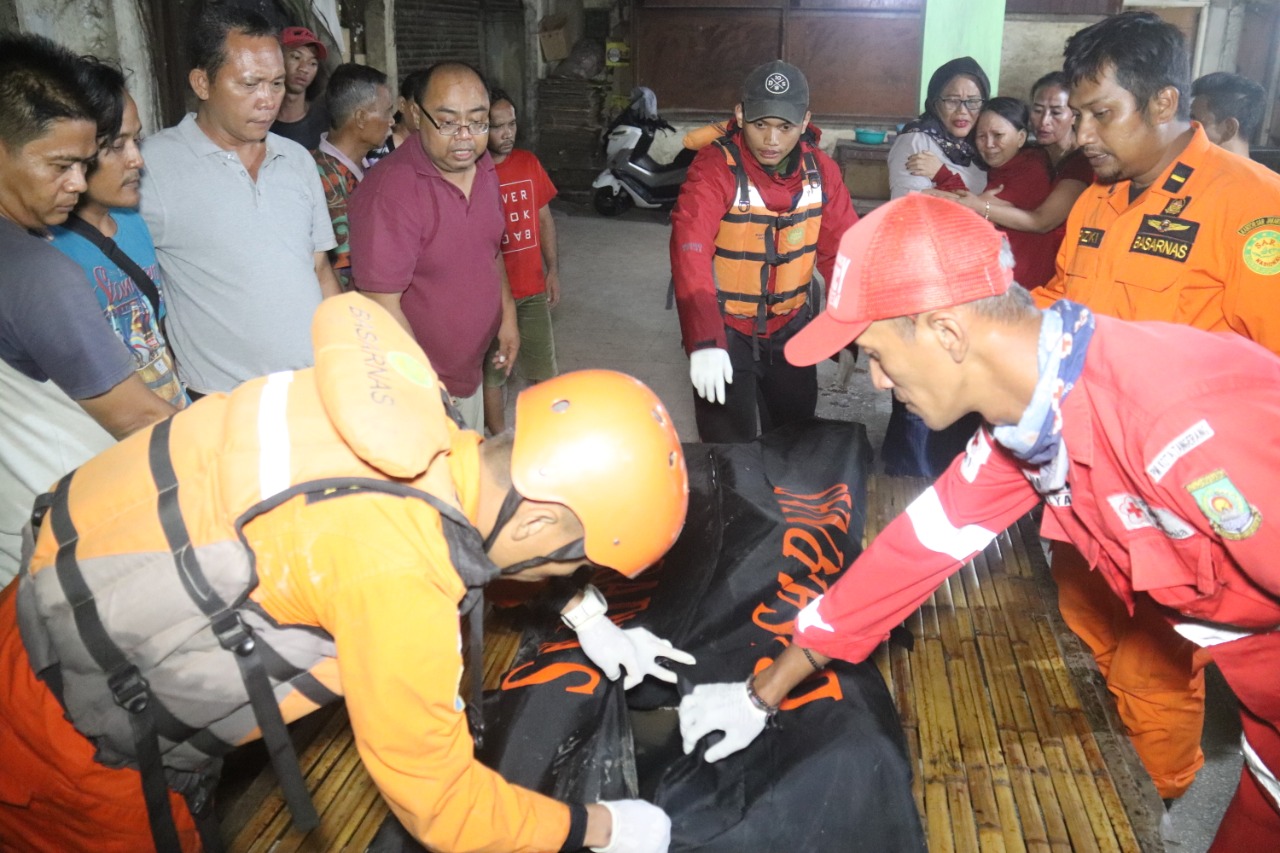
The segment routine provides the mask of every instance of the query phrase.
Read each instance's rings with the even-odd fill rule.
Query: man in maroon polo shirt
[[[367,174],[350,199],[350,253],[354,287],[389,310],[423,347],[470,429],[481,430],[483,423],[482,363],[489,344],[496,335],[500,343],[493,362],[509,372],[520,344],[514,308],[500,252],[504,228],[499,182],[487,148],[489,101],[485,82],[477,70],[460,62],[441,62],[428,69],[418,81],[412,108],[419,119],[418,144],[403,144]]]

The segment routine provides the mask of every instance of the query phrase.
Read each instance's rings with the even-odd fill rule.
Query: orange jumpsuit
[[[300,495],[246,524],[245,531],[261,581],[252,597],[280,622],[318,626],[336,638],[338,683],[326,684],[344,694],[360,757],[387,802],[412,834],[433,849],[455,851],[557,851],[569,833],[569,808],[564,804],[509,783],[476,760],[458,690],[462,669],[458,609],[465,590],[450,562],[438,515],[423,503],[385,494],[361,493],[317,501]],[[0,850],[131,852],[152,847],[137,771],[110,769],[93,761],[93,746],[66,721],[55,697],[32,673],[14,621],[14,582],[0,594],[0,675],[6,686],[0,726]],[[464,509],[474,518],[478,472],[477,435],[459,431],[449,461]],[[174,795],[174,813],[188,850],[200,849],[183,800]]]
[[[1214,146],[1197,123],[1189,145],[1136,201],[1129,202],[1130,181],[1088,187],[1070,212],[1054,279],[1032,293],[1042,308],[1063,297],[1085,304],[1097,312],[1129,320],[1159,320],[1190,325],[1210,331],[1234,331],[1280,354],[1280,177],[1260,165]],[[1204,759],[1200,747],[1204,710],[1203,664],[1208,655],[1195,655],[1198,648],[1172,630],[1146,597],[1139,597],[1132,617],[1078,553],[1068,545],[1055,544],[1052,563],[1064,621],[1091,647],[1137,751],[1163,798],[1178,797],[1188,789]]]

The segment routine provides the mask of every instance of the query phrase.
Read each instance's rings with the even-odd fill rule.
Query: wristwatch
[[[605,614],[608,608],[608,604],[603,595],[596,587],[589,584],[582,589],[583,597],[580,603],[567,612],[562,614],[561,618],[565,625],[576,631],[592,620]]]

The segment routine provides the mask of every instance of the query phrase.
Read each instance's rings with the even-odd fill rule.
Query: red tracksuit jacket
[[[1066,489],[1043,496],[1034,491],[1022,464],[981,430],[937,482],[886,528],[831,590],[801,613],[795,636],[802,646],[849,661],[861,661],[948,576],[1042,499],[1047,503],[1041,531],[1045,537],[1073,543],[1126,603],[1142,591],[1164,606],[1179,631],[1204,631],[1203,621],[1243,637],[1214,647],[1214,657],[1243,704],[1270,729],[1266,745],[1246,726],[1247,735],[1269,767],[1280,770],[1280,677],[1280,413],[1280,358],[1240,336],[1205,332],[1174,324],[1125,322],[1099,315],[1082,376],[1063,405],[1063,433],[1070,461]]]

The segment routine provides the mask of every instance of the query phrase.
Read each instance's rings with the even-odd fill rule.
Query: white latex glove
[[[726,350],[717,348],[694,350],[690,355],[690,377],[694,388],[698,395],[709,402],[723,404],[725,399],[725,384],[733,382],[733,370],[729,355]]]
[[[677,681],[676,673],[659,664],[656,659],[662,657],[677,663],[695,664],[695,657],[674,647],[668,640],[660,638],[643,628],[621,629],[605,616],[598,616],[577,629],[577,636],[583,652],[611,680],[617,680],[621,669],[625,669],[624,691],[638,685],[648,674],[671,684]]]
[[[599,803],[610,812],[612,819],[612,831],[609,844],[605,847],[593,847],[588,849],[597,853],[667,853],[670,844],[671,830],[671,819],[661,808],[643,800],[620,800]]]
[[[679,707],[679,718],[684,754],[689,754],[701,738],[713,732],[720,731],[724,733],[723,739],[707,750],[704,757],[707,762],[715,762],[748,746],[763,731],[769,716],[750,701],[744,682],[700,684],[683,698]]]

